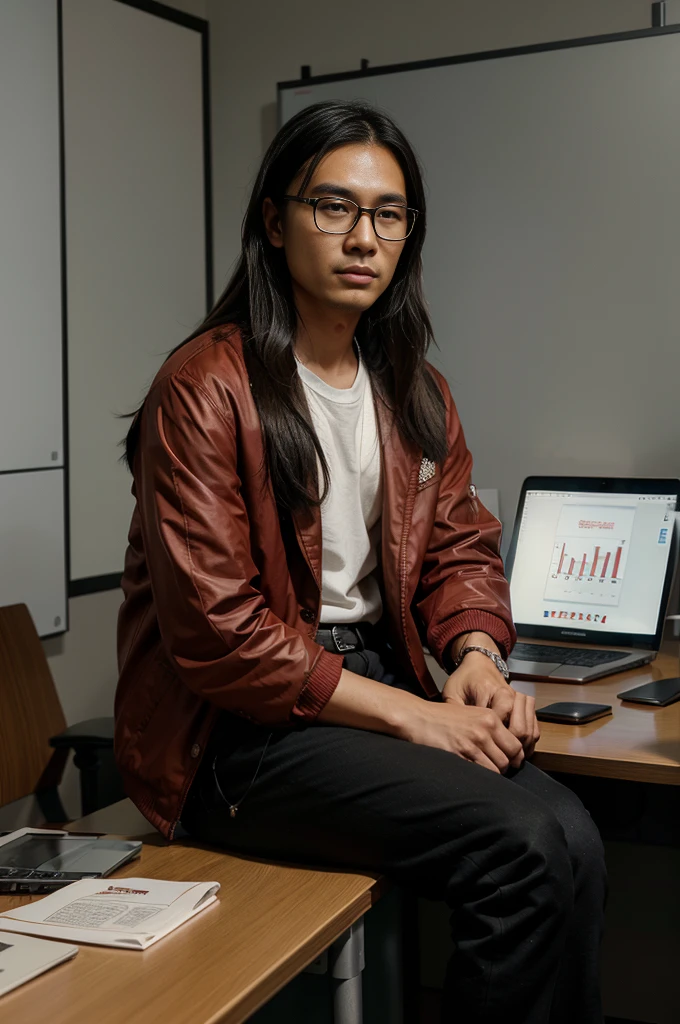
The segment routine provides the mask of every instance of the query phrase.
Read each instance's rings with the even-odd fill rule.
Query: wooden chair
[[[112,764],[113,718],[93,719],[68,728],[44,651],[29,611],[25,603],[0,608],[0,807],[34,794],[46,823],[64,822],[67,818],[57,790],[70,750],[74,751],[74,763],[80,770],[82,813],[87,814],[123,796],[119,779],[105,781],[100,770],[102,758]]]

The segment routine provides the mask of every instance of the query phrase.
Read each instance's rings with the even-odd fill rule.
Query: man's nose
[[[377,244],[377,238],[373,226],[371,213],[363,211],[354,227],[347,237],[350,242],[367,249],[375,248]]]

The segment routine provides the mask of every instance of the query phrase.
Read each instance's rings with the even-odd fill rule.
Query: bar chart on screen
[[[565,505],[557,528],[545,592],[546,600],[587,602],[592,605],[618,606],[625,577],[625,571],[635,513],[634,508],[603,509]]]

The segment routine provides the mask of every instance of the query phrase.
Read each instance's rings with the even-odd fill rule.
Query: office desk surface
[[[0,1000],[1,1019],[26,1024],[73,1024],[81,1021],[87,1024],[167,1024],[173,1020],[189,1024],[240,1024],[365,913],[380,895],[382,880],[367,874],[310,871],[237,858],[216,849],[195,847],[182,841],[167,846],[159,836],[146,836],[142,858],[114,875],[220,881],[222,888],[217,903],[148,950],[139,952],[81,945],[78,957],[25,985]],[[541,722],[542,733],[534,760],[538,766],[553,771],[680,785],[680,702],[663,709],[622,703],[615,694],[652,679],[678,675],[678,659],[664,654],[649,666],[584,685],[515,681],[512,686],[537,698],[537,707],[564,699],[612,704],[614,715],[580,727]],[[29,901],[19,897],[0,897],[0,910]]]
[[[617,693],[656,679],[680,675],[677,656],[661,655],[651,664],[632,671],[611,676],[585,684],[548,683],[513,680],[512,686],[522,692],[535,696],[537,708],[559,701],[577,701],[612,704],[613,715],[582,726],[540,722],[541,736],[533,762],[544,770],[645,782],[680,785],[680,701],[665,708],[655,708],[623,702],[616,697]]]
[[[120,870],[112,877],[156,877],[171,880],[218,880],[222,886],[216,903],[147,950],[140,952],[82,945],[76,958],[37,978],[0,999],[0,1019],[21,1024],[142,1024],[239,1024],[317,957],[376,901],[382,881],[368,874],[313,871],[237,858],[216,849],[194,847],[181,841],[167,846],[159,836],[143,848],[142,857]],[[1,911],[30,900],[18,897],[0,897]]]

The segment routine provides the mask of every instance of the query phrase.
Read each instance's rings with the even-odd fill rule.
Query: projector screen
[[[319,100],[364,99],[392,114],[415,148],[423,164],[428,194],[428,231],[424,254],[424,280],[439,347],[428,356],[450,382],[475,461],[475,483],[499,490],[501,519],[511,525],[522,480],[528,475],[676,476],[680,467],[680,421],[677,396],[680,378],[680,289],[678,282],[680,223],[680,123],[676,112],[680,87],[680,35],[674,28],[382,69],[279,84],[280,121]]]

